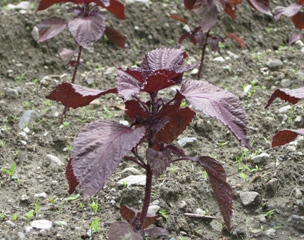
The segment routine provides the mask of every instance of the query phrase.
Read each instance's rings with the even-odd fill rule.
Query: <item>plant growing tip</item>
[[[138,210],[122,205],[119,211],[126,222],[115,222],[110,226],[109,239],[118,240],[129,234],[132,239],[142,239],[144,235],[154,236],[167,235],[167,230],[157,227],[148,228],[157,219],[156,215],[147,214],[151,196],[152,178],[160,176],[170,164],[179,161],[189,160],[198,164],[206,170],[226,225],[229,230],[231,228],[230,221],[232,213],[232,206],[233,192],[226,180],[226,173],[220,162],[213,158],[206,156],[185,156],[183,150],[173,144],[174,140],[183,132],[192,120],[197,111],[217,119],[226,125],[244,147],[250,148],[247,133],[247,122],[244,110],[238,98],[232,94],[207,82],[187,79],[183,79],[184,72],[193,69],[194,65],[186,65],[182,63],[187,56],[184,50],[165,48],[151,51],[146,54],[140,67],[134,69],[117,67],[118,71],[115,88],[107,90],[100,90],[85,88],[72,83],[61,83],[52,94],[51,99],[61,102],[66,106],[75,108],[87,105],[96,98],[109,93],[118,94],[124,99],[125,107],[125,113],[130,122],[130,127],[108,120],[98,120],[84,127],[74,140],[70,159],[66,169],[66,173],[69,185],[69,193],[72,194],[78,186],[82,192],[84,199],[88,199],[101,190],[106,180],[115,170],[123,160],[134,162],[146,171],[146,179],[145,194],[142,209]],[[182,86],[171,99],[164,99],[158,96],[158,92],[174,85]],[[140,153],[139,148],[146,146],[145,153]],[[188,106],[184,102],[191,103],[192,109]],[[148,100],[142,96],[147,96]]]

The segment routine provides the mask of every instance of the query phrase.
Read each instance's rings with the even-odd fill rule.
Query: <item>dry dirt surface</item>
[[[296,31],[287,19],[275,23],[272,18],[259,14],[244,4],[239,9],[236,21],[223,16],[220,25],[213,31],[223,35],[228,32],[235,32],[245,41],[246,48],[242,49],[235,43],[227,40],[218,53],[207,52],[204,70],[204,78],[211,83],[226,89],[240,97],[248,119],[249,134],[252,151],[244,150],[224,125],[213,119],[198,114],[190,126],[177,140],[193,139],[183,147],[188,155],[209,155],[222,162],[227,172],[228,180],[234,191],[232,230],[228,232],[225,228],[209,182],[203,169],[195,164],[184,162],[173,165],[159,178],[153,180],[152,201],[160,210],[156,225],[166,228],[170,234],[162,239],[178,240],[187,239],[276,239],[281,240],[304,239],[304,208],[303,204],[304,182],[304,168],[303,163],[304,139],[299,137],[293,142],[285,146],[271,149],[271,137],[282,128],[303,128],[303,102],[293,106],[277,99],[268,109],[264,108],[274,89],[283,86],[294,88],[303,86],[304,76],[303,64],[304,50],[301,42],[290,48],[286,47],[289,37]],[[35,13],[38,1],[33,1],[30,9],[23,10],[7,8],[8,1],[2,0],[0,6],[0,206],[0,239],[107,239],[107,233],[110,223],[120,219],[119,208],[122,202],[137,209],[141,207],[144,187],[135,185],[118,186],[117,182],[126,176],[145,174],[133,164],[124,161],[107,181],[103,190],[87,202],[83,201],[80,191],[71,196],[67,193],[68,187],[65,171],[73,139],[84,125],[98,119],[124,120],[121,99],[111,95],[102,98],[94,105],[69,111],[62,125],[57,125],[63,106],[44,97],[61,81],[70,81],[72,70],[57,54],[58,47],[75,48],[75,43],[67,32],[49,41],[37,44],[30,33],[41,21],[52,15],[67,15],[68,5],[55,6],[44,12]],[[84,63],[81,67],[76,82],[84,86],[105,89],[114,85],[116,73],[113,64],[131,67],[142,61],[145,52],[160,47],[178,47],[177,41],[183,30],[183,25],[168,18],[169,14],[180,14],[195,22],[195,17],[183,8],[181,1],[149,1],[148,5],[139,1],[126,4],[126,21],[120,21],[107,13],[108,24],[117,27],[127,38],[127,46],[123,51],[104,39],[95,44],[95,53],[85,53],[82,58]],[[194,63],[199,61],[200,55],[198,48],[186,42],[183,46],[189,55],[187,62]],[[186,212],[219,217],[214,220],[185,216]],[[31,121],[27,122],[24,113],[29,114]],[[187,78],[196,78],[189,72]],[[286,6],[286,1],[277,3]],[[17,5],[18,0],[9,2]]]

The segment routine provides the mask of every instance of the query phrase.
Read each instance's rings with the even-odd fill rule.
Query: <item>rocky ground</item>
[[[155,225],[168,229],[170,235],[164,239],[176,240],[189,239],[304,239],[304,214],[303,197],[304,168],[303,163],[304,139],[300,137],[288,145],[272,149],[270,144],[273,134],[283,128],[303,128],[303,102],[293,106],[277,99],[268,109],[263,108],[276,87],[296,88],[303,86],[304,76],[303,64],[304,56],[303,43],[299,42],[290,48],[286,47],[289,37],[296,31],[287,19],[275,23],[272,18],[264,16],[254,11],[244,3],[239,12],[236,21],[224,16],[215,31],[221,34],[232,31],[242,37],[247,47],[243,49],[228,39],[218,54],[207,52],[204,74],[204,78],[213,84],[226,89],[240,97],[248,118],[251,151],[242,148],[227,129],[214,119],[199,114],[188,129],[179,137],[177,144],[190,139],[183,148],[188,155],[210,155],[222,162],[227,172],[228,180],[234,191],[234,213],[231,233],[224,229],[221,218],[210,222],[203,218],[187,217],[186,212],[221,217],[210,186],[202,168],[194,164],[185,162],[173,165],[159,178],[153,181],[152,207],[160,216]],[[83,201],[80,193],[69,196],[65,170],[73,139],[84,125],[98,119],[125,120],[121,107],[122,101],[114,96],[103,98],[88,107],[69,111],[62,125],[57,124],[63,106],[44,98],[59,82],[71,80],[72,69],[58,57],[57,51],[59,47],[75,48],[75,43],[67,32],[49,41],[37,45],[30,32],[43,20],[52,15],[67,15],[67,5],[56,6],[44,12],[35,13],[37,0],[24,9],[13,9],[7,5],[20,2],[15,0],[0,3],[0,148],[0,239],[101,239],[105,240],[110,223],[120,219],[119,210],[121,202],[140,209],[143,195],[143,186],[139,184],[125,186],[124,178],[133,175],[140,177],[143,172],[134,165],[124,162],[108,180],[104,189],[87,202]],[[170,14],[183,15],[195,23],[195,18],[177,1],[126,1],[127,20],[123,21],[115,19],[112,15],[107,14],[108,24],[114,26],[127,36],[127,47],[122,50],[104,40],[95,44],[95,53],[84,53],[83,58],[84,62],[77,79],[77,84],[104,89],[114,86],[116,71],[112,63],[129,67],[141,62],[145,52],[159,47],[177,47],[176,43],[183,30],[182,24],[169,19]],[[200,54],[197,48],[186,42],[182,44],[189,56],[187,63],[199,62]],[[195,70],[185,77],[194,78]],[[279,2],[284,6],[288,2]]]

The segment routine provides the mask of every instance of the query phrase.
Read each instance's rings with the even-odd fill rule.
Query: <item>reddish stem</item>
[[[78,68],[80,64],[80,59],[82,51],[83,48],[80,46],[79,45],[79,49],[77,58],[74,69],[72,78],[71,83],[74,83],[76,78],[76,73],[77,75]],[[61,125],[63,121],[63,119],[65,115],[68,110],[68,108],[69,107],[65,106],[62,112],[60,119],[58,123],[58,125]]]
[[[202,78],[202,71],[204,63],[205,54],[207,43],[209,36],[209,30],[206,34],[205,42],[204,43],[202,49],[201,59],[199,69],[197,76],[197,78],[198,80]]]

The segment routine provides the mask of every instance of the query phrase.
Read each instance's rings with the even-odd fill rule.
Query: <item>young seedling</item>
[[[150,201],[152,185],[152,177],[158,178],[172,163],[187,160],[198,164],[206,170],[226,225],[230,231],[230,221],[232,213],[232,206],[233,192],[230,186],[226,181],[226,173],[221,163],[212,157],[206,156],[185,156],[184,151],[172,143],[188,126],[197,112],[201,112],[208,116],[214,117],[226,125],[244,148],[250,148],[247,133],[247,122],[244,110],[238,98],[229,92],[204,81],[183,80],[184,71],[192,70],[194,66],[182,64],[187,55],[182,49],[156,49],[146,54],[139,68],[131,69],[118,67],[118,75],[116,79],[116,87],[105,91],[86,88],[72,83],[61,83],[49,97],[50,99],[62,102],[65,106],[75,108],[87,105],[96,98],[109,93],[119,94],[125,101],[125,113],[130,122],[130,126],[125,126],[113,121],[105,120],[98,120],[84,127],[74,140],[70,158],[66,170],[69,187],[69,193],[72,194],[78,185],[86,200],[102,189],[106,180],[115,170],[123,160],[134,162],[146,171],[146,183],[142,209],[138,210],[122,205],[120,209],[121,216],[128,222],[116,222],[111,224],[109,231],[109,239],[120,240],[127,236],[131,239],[142,239],[145,235],[154,236],[167,235],[168,231],[158,227],[146,228],[157,219],[156,215],[147,214]],[[159,98],[159,92],[175,85],[180,86],[173,97]],[[193,110],[187,105],[180,107],[184,99],[192,106]],[[70,94],[62,96],[61,91]]]
[[[98,203],[95,202],[93,197],[92,196],[91,201],[92,201],[90,205],[95,215],[97,214],[98,210],[99,206],[98,208]]]
[[[33,218],[34,214],[34,210],[30,210],[30,211],[25,214],[25,216],[28,218],[26,219],[30,219],[29,220]]]
[[[11,167],[10,169],[2,168],[0,170],[8,175],[9,180],[12,180],[14,176],[14,174],[16,170],[16,166],[17,166],[15,162],[14,162]]]
[[[98,8],[104,8],[115,15],[118,19],[125,19],[124,4],[117,0],[40,0],[37,11],[45,10],[55,4],[61,4],[69,2],[76,4],[69,10],[73,13],[73,17],[67,22],[62,18],[54,16],[46,20],[39,25],[38,28],[39,37],[38,42],[42,42],[52,38],[58,35],[67,27],[73,37],[78,45],[78,50],[73,50],[65,48],[61,48],[57,51],[63,60],[72,58],[76,53],[77,55],[76,60],[70,60],[69,65],[74,66],[73,76],[70,82],[75,83],[76,75],[80,64],[81,55],[84,48],[92,52],[93,50],[93,43],[97,41],[105,34],[109,40],[123,49],[125,45],[125,37],[120,32],[113,28],[106,26],[104,14]],[[68,108],[65,106],[59,124],[61,124],[64,116]]]
[[[209,45],[212,51],[218,51],[221,44],[228,38],[235,40],[243,49],[245,46],[243,40],[234,33],[229,33],[224,37],[218,35],[214,35],[212,32],[213,28],[219,23],[220,15],[224,12],[234,19],[236,18],[236,6],[242,2],[238,0],[234,1],[224,1],[212,0],[208,1],[204,0],[183,0],[185,8],[192,11],[200,17],[199,23],[197,27],[193,28],[192,29],[186,18],[175,15],[171,15],[170,17],[185,24],[188,27],[189,31],[184,34],[180,37],[179,42],[180,43],[188,37],[194,45],[198,45],[202,49],[201,58],[197,79],[201,79],[206,49],[207,45]],[[248,4],[253,8],[262,13],[272,16],[269,6],[271,1],[267,0],[263,1],[255,0],[247,0]]]

